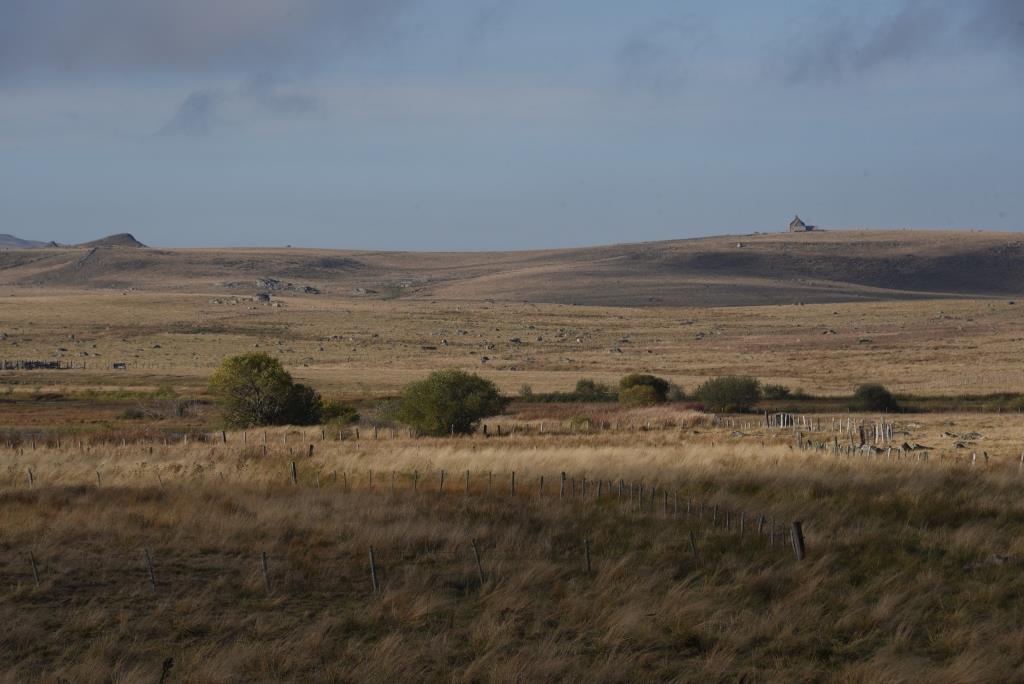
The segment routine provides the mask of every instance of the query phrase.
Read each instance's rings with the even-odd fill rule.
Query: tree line
[[[275,425],[306,425],[325,424],[338,427],[358,422],[360,417],[356,407],[336,400],[326,400],[313,388],[295,381],[279,360],[265,353],[249,353],[225,359],[209,380],[209,390],[220,406],[225,425],[234,428]],[[751,411],[761,399],[798,398],[798,394],[781,385],[763,385],[754,377],[733,375],[711,378],[694,389],[691,395],[667,380],[651,374],[634,373],[622,377],[616,388],[588,379],[580,379],[571,393],[534,394],[528,385],[520,389],[519,398],[525,401],[613,401],[630,408],[652,406],[675,401],[695,401],[697,408],[717,413],[738,413]],[[389,418],[409,426],[426,435],[467,434],[474,431],[482,419],[502,413],[512,399],[501,394],[493,382],[473,373],[450,369],[433,372],[425,378],[407,385],[399,397],[386,405],[383,411]],[[880,384],[867,384],[859,386],[851,399],[850,409],[864,411],[898,411],[899,406],[892,394]]]

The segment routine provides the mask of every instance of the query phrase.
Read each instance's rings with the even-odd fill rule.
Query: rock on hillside
[[[96,240],[76,245],[76,247],[96,248],[113,247],[143,248],[147,246],[140,242],[130,233],[118,233]]]

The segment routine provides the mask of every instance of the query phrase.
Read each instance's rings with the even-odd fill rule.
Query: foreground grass
[[[1021,475],[1012,463],[995,461],[987,468],[951,461],[886,461],[839,458],[751,444],[712,445],[675,434],[641,433],[619,436],[537,436],[500,440],[393,440],[316,443],[312,459],[273,443],[268,453],[236,443],[68,450],[4,451],[0,501],[0,676],[9,681],[158,681],[166,658],[175,660],[168,681],[583,681],[1009,681],[1024,678]],[[781,534],[785,523],[803,520],[809,556],[799,563]],[[382,591],[372,592],[368,552],[374,546]],[[777,522],[774,545],[766,526],[757,534],[758,515]],[[152,555],[156,588],[151,586],[143,549]],[[559,473],[567,472],[566,496],[558,497]],[[472,540],[480,549],[483,583],[476,565]],[[586,571],[584,539],[591,546],[591,572]],[[259,562],[267,553],[269,589]],[[291,482],[290,461],[296,461],[297,485]],[[740,513],[746,513],[743,538],[738,531]]]

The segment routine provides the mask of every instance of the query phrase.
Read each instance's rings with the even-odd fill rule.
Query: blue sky
[[[495,0],[41,0],[0,0],[0,233],[72,243],[123,230],[159,246],[284,245],[377,249],[528,249],[782,229],[794,212],[821,226],[1024,229],[1024,3],[1019,0],[706,1]]]

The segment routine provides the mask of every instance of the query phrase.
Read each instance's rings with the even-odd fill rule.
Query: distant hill
[[[102,247],[118,247],[143,248],[147,246],[135,239],[133,235],[129,233],[115,234],[96,240],[75,245],[77,247],[93,248]]]
[[[48,246],[50,243],[19,238],[13,235],[7,234],[0,234],[0,248],[17,248],[21,249],[28,248],[36,248]]]
[[[107,236],[97,240],[73,245],[61,245],[52,241],[47,242],[23,239],[9,234],[0,234],[0,248],[22,249],[51,248],[86,248],[119,247],[142,248],[147,246],[137,240],[129,233],[120,233]]]
[[[617,306],[717,306],[858,301],[947,297],[1024,297],[1024,234],[974,231],[875,230],[833,230],[822,232],[754,234],[570,249],[511,252],[371,252],[304,249],[98,249],[105,246],[141,246],[132,236],[116,236],[85,245],[93,249],[0,250],[0,285],[35,287],[124,288],[210,293],[254,293],[275,280],[289,296],[337,296],[359,298],[391,297],[456,301],[506,301]]]

